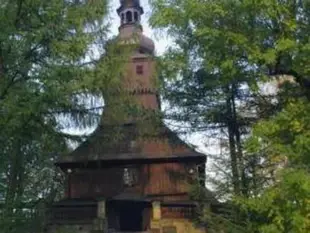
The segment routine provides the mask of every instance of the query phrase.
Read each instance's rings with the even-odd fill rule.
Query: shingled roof
[[[161,125],[156,129],[152,129],[133,123],[128,124],[123,124],[118,126],[100,125],[97,128],[81,145],[68,155],[61,158],[56,164],[61,167],[67,164],[88,163],[98,161],[117,161],[140,160],[174,160],[195,158],[201,160],[206,160],[206,156],[196,151],[191,147],[185,143],[174,133],[169,129],[163,125]]]

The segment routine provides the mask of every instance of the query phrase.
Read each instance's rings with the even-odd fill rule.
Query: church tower
[[[196,233],[205,232],[204,230],[195,228],[191,221],[197,204],[190,199],[190,186],[198,178],[204,183],[206,156],[197,152],[181,140],[161,122],[153,122],[149,118],[133,117],[126,118],[116,124],[109,121],[109,103],[107,103],[107,110],[103,113],[102,120],[95,131],[90,135],[88,139],[72,152],[59,160],[56,164],[63,172],[66,177],[67,182],[64,199],[54,204],[49,213],[49,223],[48,232],[53,233],[62,228],[71,228],[74,232],[93,233],[127,232],[164,233]],[[120,0],[121,5],[117,10],[120,20],[119,34],[115,40],[121,45],[135,45],[129,60],[125,65],[124,80],[124,89],[130,94],[140,107],[148,112],[155,112],[160,110],[156,85],[156,78],[154,52],[154,42],[144,34],[140,23],[143,11],[139,0]],[[149,132],[148,126],[156,123],[155,131]]]
[[[159,110],[159,104],[156,92],[156,81],[154,55],[155,48],[153,40],[144,35],[142,26],[140,23],[143,12],[143,9],[140,5],[140,0],[121,0],[121,5],[118,9],[117,12],[120,18],[119,34],[117,39],[120,44],[131,45],[134,49],[131,55],[131,60],[127,66],[128,68],[125,73],[124,77],[125,84],[128,89],[136,94],[138,102],[144,108],[148,109]]]

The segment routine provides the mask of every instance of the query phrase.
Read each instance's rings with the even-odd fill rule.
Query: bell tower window
[[[117,12],[120,18],[121,24],[121,26],[128,24],[139,24],[141,20],[141,15],[144,14],[143,8],[140,5],[140,1],[138,0],[120,0],[121,5],[117,10]]]
[[[132,22],[132,12],[131,11],[127,11],[126,14],[126,20],[128,23]]]

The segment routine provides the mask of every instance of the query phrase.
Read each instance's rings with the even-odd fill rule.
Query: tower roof
[[[140,0],[120,0],[120,6],[117,10],[118,15],[119,14],[126,9],[135,8],[139,10],[141,15],[142,14],[144,13],[143,9],[140,4]]]

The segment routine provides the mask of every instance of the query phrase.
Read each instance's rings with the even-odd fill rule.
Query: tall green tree
[[[50,201],[55,199],[58,194],[59,179],[58,172],[53,168],[53,164],[59,155],[68,151],[68,141],[82,138],[64,132],[63,129],[69,126],[87,127],[97,123],[103,105],[97,99],[110,94],[112,89],[118,85],[118,81],[112,77],[118,77],[121,72],[120,61],[125,58],[115,55],[113,46],[106,47],[108,27],[107,18],[108,1],[102,0],[53,0],[49,1],[33,0],[3,0],[0,4],[0,112],[0,192],[1,210],[0,227],[6,232],[35,232],[34,228],[27,228],[25,224],[30,212],[21,210],[32,208],[42,200]],[[108,47],[111,52],[107,55]]]
[[[301,114],[293,120],[298,126],[298,118],[303,119],[309,98],[309,35],[310,1],[250,0],[203,0],[152,0],[153,12],[151,23],[155,28],[164,29],[174,40],[174,45],[167,53],[163,60],[166,67],[163,76],[176,94],[171,101],[185,108],[176,112],[176,116],[187,116],[186,120],[194,124],[201,121],[207,126],[218,126],[221,118],[215,118],[211,106],[216,106],[215,110],[230,118],[229,110],[232,105],[224,110],[218,107],[223,99],[217,98],[219,87],[235,91],[225,93],[239,97],[235,101],[237,121],[226,124],[228,135],[231,130],[237,128],[230,138],[236,142],[241,140],[239,157],[234,156],[233,149],[239,143],[229,143],[231,172],[232,177],[231,184],[236,195],[243,194],[241,190],[246,188],[244,203],[248,200],[254,201],[249,211],[246,215],[255,230],[259,232],[307,232],[308,225],[297,225],[308,217],[304,208],[296,204],[298,199],[307,200],[308,191],[306,182],[295,183],[292,169],[306,179],[307,173],[301,165],[308,168],[309,164],[305,161],[292,165],[295,157],[300,158],[304,157],[299,150],[291,151],[297,146],[307,141],[307,129],[300,131],[300,140],[296,143],[294,129],[289,118],[283,118],[283,114],[293,111],[289,104],[300,108]],[[274,88],[284,91],[274,91],[275,96],[268,97],[259,90],[259,84],[288,78],[296,84],[287,89],[283,86]],[[249,130],[253,123],[262,118],[267,119],[256,126],[254,131],[250,130],[239,138],[238,133],[243,131],[241,123],[250,116],[254,116],[253,121],[248,121],[245,130]],[[294,185],[301,192],[285,207],[282,201],[290,196]],[[245,99],[243,105],[237,90],[241,90],[245,87],[251,95]],[[207,71],[208,75],[202,76],[197,84],[196,74],[200,70]],[[212,85],[209,95],[205,94],[207,89],[199,87]],[[245,141],[253,132],[253,138],[245,145]],[[288,216],[295,216],[297,220],[290,220]],[[239,169],[234,169],[236,160]],[[271,136],[267,131],[275,131]],[[213,82],[221,84],[214,87]],[[252,185],[247,185],[250,178]],[[265,210],[262,202],[266,203]],[[288,151],[291,156],[287,156]]]
[[[309,213],[310,207],[309,203],[310,193],[309,177],[310,179],[309,146],[309,118],[307,112],[309,108],[309,102],[307,96],[299,97],[294,97],[290,93],[285,101],[283,109],[276,115],[260,122],[254,127],[252,136],[248,139],[246,148],[251,153],[256,153],[263,154],[263,159],[270,164],[270,166],[274,172],[273,179],[273,183],[265,188],[256,197],[246,200],[242,199],[238,201],[243,206],[247,213],[252,213],[252,223],[255,228],[259,229],[259,232],[308,232],[310,228]],[[293,88],[297,92],[301,92],[299,84]],[[262,168],[257,168],[258,173]]]
[[[245,173],[246,166],[242,148],[243,138],[248,132],[251,124],[256,121],[257,117],[251,112],[251,108],[246,106],[246,100],[252,99],[251,94],[246,88],[242,88],[243,80],[235,80],[235,83],[230,80],[225,80],[218,74],[210,73],[203,69],[191,71],[188,69],[183,77],[175,80],[170,80],[164,84],[163,93],[164,98],[167,99],[172,107],[166,115],[166,117],[175,121],[184,122],[179,129],[182,131],[198,132],[207,137],[212,137],[217,139],[212,142],[220,141],[221,153],[215,159],[220,163],[216,168],[221,170],[216,173],[226,180],[220,183],[218,179],[214,180],[218,185],[218,192],[223,192],[226,196],[230,189],[234,193],[247,195],[247,186],[250,185]],[[230,155],[230,160],[226,155]],[[230,170],[232,175],[228,174]]]

